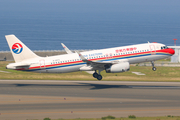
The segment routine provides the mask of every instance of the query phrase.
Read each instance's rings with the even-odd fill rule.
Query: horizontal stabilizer
[[[19,62],[17,63],[11,63],[6,66],[7,69],[12,69],[25,68],[30,68],[28,67],[32,64],[28,63],[23,63]]]

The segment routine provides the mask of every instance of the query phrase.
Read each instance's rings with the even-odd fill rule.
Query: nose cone
[[[174,55],[175,52],[174,49],[170,48],[169,47],[168,52],[172,55]]]

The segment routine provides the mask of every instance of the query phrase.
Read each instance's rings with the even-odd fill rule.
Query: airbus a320
[[[64,44],[62,44],[67,54],[54,56],[45,57],[41,57],[37,55],[33,52],[14,35],[6,35],[5,37],[7,41],[12,54],[15,61],[15,63],[11,63],[6,66],[7,69],[35,72],[46,73],[63,73],[79,71],[94,71],[93,76],[93,77],[98,79],[99,80],[103,79],[102,78],[101,71],[105,70],[107,74],[108,73],[114,73],[125,72],[130,70],[130,64],[140,63],[145,62],[151,62],[152,64],[152,70],[156,72],[156,67],[154,67],[154,61],[162,59],[167,58],[175,53],[173,49],[169,48],[165,45],[160,43],[147,43],[127,46],[117,47],[112,48],[95,50],[82,52],[77,51],[74,53],[67,48]]]

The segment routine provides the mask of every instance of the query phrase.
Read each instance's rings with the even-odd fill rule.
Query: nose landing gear
[[[152,66],[152,70],[155,71],[156,71],[156,67],[154,67],[154,61],[151,61]]]

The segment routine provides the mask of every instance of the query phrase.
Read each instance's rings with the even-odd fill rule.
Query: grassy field
[[[180,81],[180,67],[157,67],[157,71],[152,71],[152,67],[146,66],[131,66],[130,69],[130,71],[122,73],[106,73],[105,71],[101,72],[102,76],[103,76],[103,80],[110,81],[110,80],[115,81]],[[7,61],[0,61],[0,79],[15,79],[22,80],[94,80],[96,81],[98,79],[93,78],[92,75],[85,72],[80,72],[82,71],[77,72],[67,73],[61,73],[57,74],[53,73],[37,73],[21,71],[11,70],[5,68],[8,63],[11,63]],[[144,75],[138,75],[131,73],[133,72],[140,72],[146,74]],[[10,73],[1,72],[4,71],[8,72]]]

